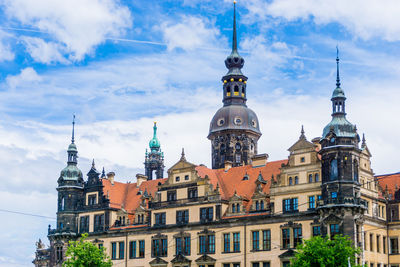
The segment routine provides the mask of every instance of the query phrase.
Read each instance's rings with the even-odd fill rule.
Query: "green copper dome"
[[[345,98],[345,96],[344,91],[339,87],[335,87],[337,88],[333,91],[332,98]]]
[[[334,132],[337,137],[355,137],[358,135],[357,132],[356,127],[345,118],[345,116],[334,116],[329,124],[326,125],[323,130],[323,138],[325,138],[331,130]]]
[[[160,148],[160,142],[157,137],[157,129],[156,122],[154,122],[153,131],[154,131],[153,133],[153,137],[149,142],[149,146],[152,152],[153,151],[158,151]]]
[[[69,165],[66,167],[61,171],[60,178],[65,181],[66,180],[78,181],[83,179],[83,176],[81,170],[75,165]]]
[[[77,145],[76,147],[75,143],[71,143],[69,146],[67,151],[70,152],[77,152]]]

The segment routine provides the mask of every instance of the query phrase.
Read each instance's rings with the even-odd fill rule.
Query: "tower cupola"
[[[164,155],[162,151],[161,152],[161,147],[160,142],[157,137],[157,127],[156,122],[154,122],[153,131],[153,138],[149,141],[149,145],[150,151],[149,153],[146,148],[145,157],[145,175],[147,176],[148,180],[152,180],[154,176],[158,179],[163,178],[164,164]]]

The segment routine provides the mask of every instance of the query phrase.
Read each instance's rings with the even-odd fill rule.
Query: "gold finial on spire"
[[[237,2],[238,1],[234,0],[233,3],[236,4]]]

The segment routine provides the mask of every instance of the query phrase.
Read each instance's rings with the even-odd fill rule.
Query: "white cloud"
[[[11,45],[7,43],[7,38],[8,38],[12,35],[4,32],[5,31],[0,30],[0,62],[5,61],[10,61],[14,59],[15,57],[15,55],[10,46]]]
[[[267,16],[280,17],[290,21],[301,19],[305,20],[311,19],[318,24],[327,24],[332,22],[336,22],[341,24],[354,34],[360,38],[367,39],[374,37],[380,37],[389,41],[396,41],[400,40],[400,22],[397,17],[400,12],[400,6],[397,0],[354,0],[350,1],[346,0],[283,0],[268,2],[260,0],[243,1],[250,13],[246,17],[261,20],[265,20]]]
[[[163,33],[164,40],[167,44],[168,50],[172,50],[176,48],[180,48],[186,50],[192,50],[198,48],[204,48],[217,47],[217,40],[220,34],[218,29],[208,24],[211,24],[203,18],[191,16],[182,16],[178,23],[170,22],[166,22],[162,24],[160,28]]]
[[[26,44],[26,48],[33,59],[38,62],[49,64],[60,62],[65,64],[69,62],[68,60],[63,57],[62,52],[65,51],[65,47],[58,43],[52,42],[47,42],[40,38],[32,37],[22,37],[23,42]]]
[[[21,85],[33,85],[30,83],[41,81],[41,78],[37,73],[32,67],[28,67],[24,69],[22,69],[20,73],[14,76],[11,75],[7,76],[6,81],[8,85],[12,88],[15,88]]]
[[[5,7],[5,11],[8,16],[19,21],[24,26],[30,26],[49,33],[57,41],[64,46],[62,50],[66,50],[69,54],[69,58],[72,60],[80,61],[88,54],[92,53],[95,47],[105,41],[106,36],[111,36],[115,37],[123,34],[124,30],[131,26],[131,16],[128,8],[113,0],[38,0],[34,1],[24,0],[6,0],[3,4]]]

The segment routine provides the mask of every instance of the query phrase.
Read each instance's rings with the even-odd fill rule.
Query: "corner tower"
[[[321,219],[321,230],[323,234],[328,235],[342,234],[348,236],[355,241],[355,237],[359,235],[360,228],[363,218],[364,206],[360,197],[359,168],[360,157],[362,151],[359,147],[360,139],[356,127],[346,119],[345,106],[346,97],[340,86],[338,49],[337,51],[337,74],[336,87],[333,92],[331,100],[332,104],[332,121],[323,129],[323,135],[320,141],[321,147],[320,153],[322,164],[322,198],[323,202],[319,208]]]
[[[153,131],[153,138],[149,141],[149,145],[150,151],[149,153],[146,148],[145,159],[145,174],[148,178],[148,180],[152,180],[153,178],[153,171],[155,171],[155,178],[158,179],[163,178],[164,166],[164,155],[160,147],[160,142],[157,137],[157,129],[156,122],[154,122]]]
[[[241,70],[244,64],[244,59],[239,55],[237,47],[236,14],[236,2],[234,2],[232,51],[225,61],[225,65],[228,69],[227,74],[222,78],[223,86],[223,107],[216,112],[210,124],[208,138],[211,142],[212,169],[223,168],[226,160],[232,162],[233,166],[239,166],[251,163],[251,159],[257,152],[257,142],[261,135],[259,127],[258,119],[254,111],[253,111],[246,106],[246,97],[247,93],[246,89],[247,77],[242,74]]]
[[[76,212],[82,198],[84,182],[81,170],[77,166],[78,151],[75,142],[74,135],[75,115],[72,124],[72,139],[67,151],[68,155],[67,165],[61,172],[58,181],[58,188],[57,186],[58,196],[57,223],[56,231],[65,233],[72,232],[77,232],[76,217]]]

